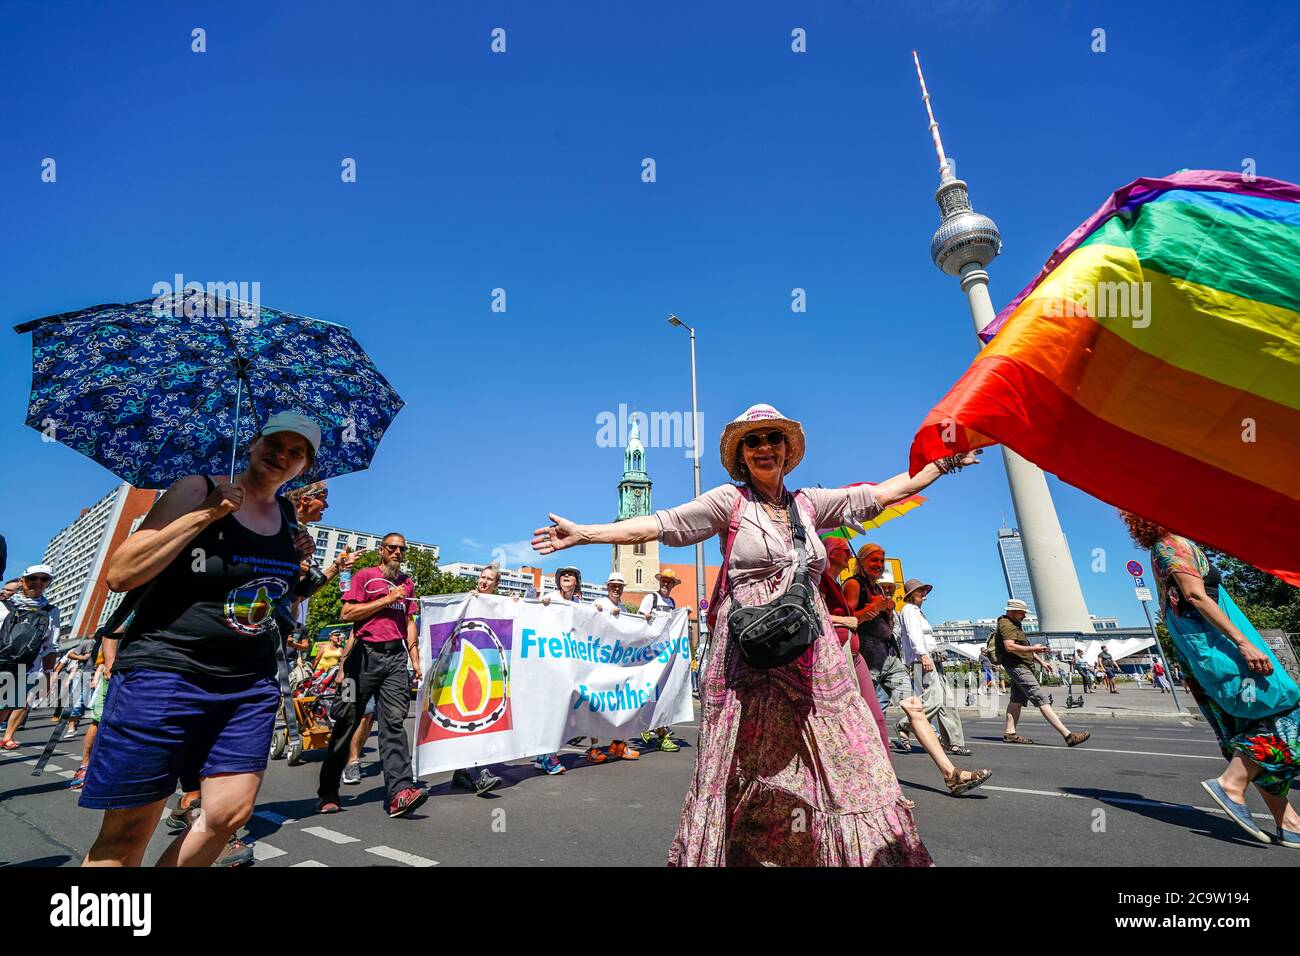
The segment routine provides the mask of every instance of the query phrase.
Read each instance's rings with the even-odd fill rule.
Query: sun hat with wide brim
[[[918,590],[922,590],[927,595],[933,590],[933,586],[918,579],[908,579],[905,584],[903,598],[906,601],[911,594]]]
[[[1027,603],[1023,600],[1011,598],[1007,602],[1004,612],[1019,611],[1028,613],[1029,609]]]
[[[664,581],[670,581],[673,583],[681,583],[681,580],[671,568],[662,570],[655,575],[655,578]]]
[[[743,482],[748,479],[738,466],[736,454],[740,443],[747,433],[774,428],[781,430],[787,439],[783,474],[787,474],[797,466],[804,456],[806,439],[800,422],[782,416],[772,405],[758,404],[752,406],[726,426],[720,440],[720,453],[722,466],[734,480]]]

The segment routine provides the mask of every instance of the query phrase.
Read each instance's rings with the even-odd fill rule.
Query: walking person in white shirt
[[[933,586],[911,578],[905,584],[901,620],[901,642],[907,665],[912,668],[919,663],[922,671],[919,690],[927,719],[938,721],[939,734],[945,750],[954,755],[970,756],[971,752],[965,745],[962,723],[956,708],[948,706],[942,670],[934,659],[938,645],[932,630],[920,607]],[[895,725],[900,737],[906,740],[910,729],[909,719],[905,716]]]
[[[652,619],[656,610],[670,612],[676,609],[676,602],[671,596],[672,589],[680,581],[670,568],[655,575],[659,585],[658,591],[648,594],[643,598],[639,611],[649,623]],[[641,733],[642,744],[654,745],[662,752],[678,752],[680,747],[672,738],[671,728],[665,726]],[[692,646],[692,659],[696,648]]]
[[[598,612],[609,613],[613,616],[618,616],[622,609],[622,598],[625,587],[625,579],[620,572],[610,572],[606,582],[607,594],[594,600],[593,606]],[[613,739],[608,750],[608,756],[626,760],[639,759],[640,753],[636,749],[629,747],[625,740]],[[599,740],[593,737],[586,755],[590,763],[605,763],[608,757],[599,748]]]

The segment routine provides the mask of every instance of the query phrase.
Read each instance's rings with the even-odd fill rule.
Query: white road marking
[[[990,785],[985,785],[978,789],[1003,792],[1056,797],[1091,801],[1106,804],[1134,805],[1158,807],[1170,809],[1193,810],[1227,816],[1222,809],[1217,807],[1207,807],[1135,798],[1104,798],[1067,793],[1059,791],[1048,791],[1005,787]],[[1253,817],[1272,820],[1271,815],[1263,813],[1252,813]]]
[[[1169,757],[1191,759],[1207,759],[1223,762],[1222,756],[1199,755],[1189,754],[1179,754],[1098,748],[1088,746],[1086,743],[1072,749],[1103,753],[1135,755]],[[1027,745],[1002,742],[993,742],[983,741],[977,746],[1001,746],[1023,748]]]
[[[439,865],[438,861],[429,859],[385,846],[366,847],[366,852],[388,859],[403,863],[409,866],[428,867]]]
[[[1186,727],[1192,727],[1193,725],[1191,722],[1187,721],[1183,720],[1185,721],[1180,721],[1181,724]]]
[[[57,775],[69,779],[73,778],[76,774],[76,770],[56,770]]]
[[[303,828],[302,832],[310,834],[337,844],[345,844],[361,841],[358,839],[323,827],[316,826]]]
[[[261,841],[257,841],[253,845],[255,860],[261,861],[273,859],[280,856],[286,855],[286,852]]]
[[[326,867],[329,865],[313,860],[307,860],[295,864],[291,864],[291,868],[302,867]]]

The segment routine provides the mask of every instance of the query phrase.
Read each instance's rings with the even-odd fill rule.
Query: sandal
[[[948,748],[948,753],[954,755],[968,757],[972,755],[970,748],[959,746],[953,746]]]
[[[1035,743],[1032,739],[1026,738],[1018,734],[1003,734],[1003,741],[1007,743],[1031,745]]]
[[[5,740],[0,743],[0,748],[2,748],[6,751],[12,751],[20,748],[21,744],[13,740]]]
[[[900,733],[894,738],[893,743],[896,750],[901,753],[911,753],[911,741],[909,736],[905,734]]]
[[[910,811],[914,809],[916,805],[915,802],[905,797],[900,796],[897,801],[903,808]]]
[[[956,767],[952,776],[945,779],[950,796],[959,797],[984,784],[992,775],[992,771],[988,769],[981,769],[973,771],[967,771]]]

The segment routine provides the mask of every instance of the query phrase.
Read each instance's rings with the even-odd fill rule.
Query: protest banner
[[[421,598],[420,643],[424,679],[419,689],[413,747],[417,775],[555,752],[574,736],[592,736],[603,740],[634,738],[642,731],[693,719],[690,690],[690,652],[686,609],[656,612],[651,622],[627,610],[617,616],[558,600],[549,603],[472,593]]]

